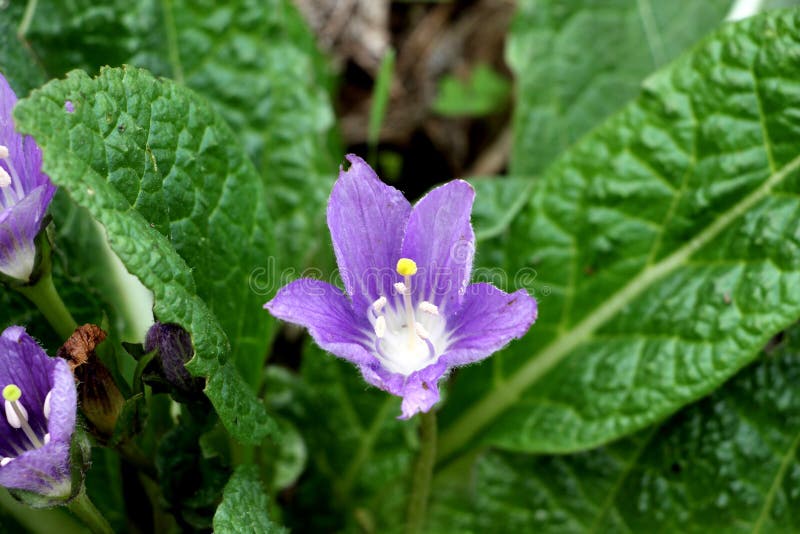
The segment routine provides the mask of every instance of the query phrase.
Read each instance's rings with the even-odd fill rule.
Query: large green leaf
[[[133,56],[130,62],[149,68],[155,73],[176,78],[208,97],[239,135],[266,183],[268,206],[275,219],[275,235],[282,253],[278,263],[282,267],[303,268],[313,264],[314,258],[330,256],[325,225],[325,207],[340,159],[339,150],[329,142],[333,121],[333,113],[326,87],[329,83],[312,35],[289,0],[240,0],[228,2],[178,0],[169,3],[171,15],[162,20],[166,39],[151,40],[152,47]],[[148,35],[150,26],[136,28],[136,35]]]
[[[110,245],[126,266],[155,295],[154,314],[159,321],[180,323],[191,333],[196,353],[191,365],[193,372],[212,375],[228,357],[230,349],[223,327],[237,340],[242,354],[259,345],[260,298],[249,289],[249,270],[269,253],[269,221],[263,203],[264,187],[228,127],[204,100],[172,82],[157,80],[141,69],[105,69],[95,80],[76,70],[66,80],[51,82],[18,104],[14,113],[19,129],[34,136],[45,154],[43,167],[57,185],[65,189],[76,203],[84,207],[105,227]],[[209,389],[210,400],[220,407],[229,400],[212,394],[237,395],[254,407],[251,412],[239,414],[243,419],[251,413],[263,415],[263,407],[249,390]],[[222,418],[229,430],[240,439],[258,439],[234,418]],[[74,114],[65,109],[66,100],[74,105]],[[256,338],[241,339],[243,331]]]
[[[457,488],[452,481],[433,493],[437,499],[433,507],[430,532],[534,532],[551,533],[594,532],[797,532],[800,528],[800,493],[798,489],[800,482],[800,388],[800,329],[794,328],[786,345],[745,370],[710,397],[680,412],[660,428],[652,428],[605,448],[565,457],[545,457],[496,451],[483,454],[475,464],[470,481]]]
[[[332,135],[333,114],[327,87],[331,84],[324,61],[316,49],[313,35],[289,0],[237,0],[226,2],[186,0],[126,2],[118,0],[77,0],[67,3],[57,0],[41,0],[28,37],[56,76],[72,68],[95,70],[106,64],[117,65],[124,63],[147,68],[157,75],[172,78],[205,96],[233,128],[264,179],[268,192],[265,200],[274,219],[275,235],[282,251],[280,267],[304,268],[331,256],[324,227],[324,208],[340,159],[340,149]],[[261,297],[265,302],[275,288],[270,286]],[[263,262],[252,266],[275,268]]]
[[[636,95],[645,76],[671,60],[721,22],[732,4],[732,0],[677,0],[663,1],[641,0],[523,0],[513,23],[507,50],[507,58],[517,78],[517,100],[514,112],[514,144],[511,169],[514,174],[539,174],[563,151],[597,124]]]
[[[535,185],[530,200],[496,245],[504,252],[502,266],[509,276],[528,271],[528,289],[540,299],[540,319],[523,340],[490,360],[492,382],[482,366],[463,371],[443,415],[442,456],[449,456],[479,436],[491,443],[525,451],[566,452],[596,446],[651,424],[711,391],[755,356],[768,338],[800,317],[800,294],[791,289],[800,281],[800,236],[797,232],[800,153],[800,94],[796,80],[800,72],[798,12],[782,12],[726,26],[676,62],[648,79],[639,98],[560,158]]]

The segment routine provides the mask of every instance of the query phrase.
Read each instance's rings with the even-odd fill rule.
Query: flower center
[[[447,336],[444,318],[439,315],[438,307],[431,302],[423,301],[415,304],[412,298],[411,278],[417,273],[417,264],[409,258],[401,258],[397,263],[396,271],[403,277],[403,281],[393,284],[397,294],[389,296],[391,300],[382,294],[372,305],[368,314],[374,330],[376,355],[387,370],[408,376],[415,371],[422,369],[435,362],[437,357],[442,353],[447,344]]]
[[[21,401],[22,391],[16,384],[7,384],[2,391],[6,420],[11,427],[21,431],[27,441],[20,436],[12,434],[11,439],[6,439],[4,445],[9,445],[18,455],[28,450],[41,448],[50,442],[50,434],[46,432],[35,432],[30,423],[29,413]],[[51,392],[48,392],[43,404],[42,411],[45,421],[49,419]],[[0,456],[0,467],[4,467],[13,460],[14,456]]]

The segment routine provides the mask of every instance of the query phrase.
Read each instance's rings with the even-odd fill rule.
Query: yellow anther
[[[412,260],[408,258],[400,258],[397,263],[396,270],[400,275],[405,276],[411,276],[417,273],[417,267],[416,263]]]
[[[2,394],[4,399],[13,402],[18,401],[21,397],[21,391],[19,387],[14,384],[9,384],[3,388]]]

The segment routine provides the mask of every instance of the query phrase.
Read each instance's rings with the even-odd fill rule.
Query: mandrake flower
[[[18,99],[4,77],[0,74],[0,273],[22,282],[28,282],[34,270],[36,261],[36,247],[34,241],[42,227],[46,212],[55,192],[56,188],[41,170],[41,151],[31,137],[19,135],[14,129],[12,110]]]
[[[264,307],[280,319],[305,326],[320,347],[358,366],[366,382],[403,398],[401,418],[407,419],[418,412],[427,412],[439,399],[438,382],[451,368],[483,360],[512,340],[525,334],[537,317],[537,302],[523,289],[509,295],[489,283],[469,284],[474,250],[474,234],[469,220],[475,192],[467,182],[457,179],[433,190],[412,207],[399,191],[383,183],[362,159],[349,154],[350,170],[342,170],[330,196],[327,217],[339,269],[348,297],[332,284],[313,279],[300,279],[285,286]]]
[[[11,326],[0,335],[0,388],[4,410],[0,420],[0,485],[10,489],[28,491],[58,501],[67,501],[74,493],[70,457],[71,438],[75,429],[77,402],[75,382],[68,363],[60,358],[50,358],[22,327]]]

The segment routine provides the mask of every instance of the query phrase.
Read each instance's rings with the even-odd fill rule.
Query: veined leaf
[[[303,268],[331,260],[325,227],[324,209],[341,157],[341,148],[333,132],[334,120],[328,89],[331,83],[325,61],[316,48],[315,38],[290,0],[237,0],[218,3],[212,0],[145,0],[135,3],[118,0],[77,0],[67,3],[57,0],[41,0],[29,34],[32,45],[47,62],[54,77],[75,67],[93,71],[104,65],[118,66],[124,63],[146,68],[157,75],[171,78],[203,94],[232,127],[261,174],[268,191],[266,199],[282,254],[279,267]],[[267,301],[274,289],[272,285],[260,300]],[[254,266],[276,268],[261,263]]]
[[[459,378],[444,413],[441,456],[449,456],[479,436],[488,443],[530,452],[568,452],[594,447],[645,427],[712,391],[752,359],[772,335],[792,323],[800,314],[800,244],[797,223],[800,212],[800,90],[796,80],[800,74],[800,11],[764,15],[722,28],[689,53],[647,80],[640,97],[561,157],[535,185],[530,200],[499,243],[509,276],[521,267],[535,271],[535,279],[526,286],[540,299],[540,319],[523,340],[491,359],[493,382],[486,381],[486,369],[467,369]]]
[[[287,525],[314,529],[321,532],[340,531],[344,524],[379,525],[383,527],[387,519],[379,514],[387,493],[400,492],[400,502],[405,502],[406,483],[405,478],[417,445],[416,424],[396,419],[400,409],[400,399],[366,385],[357,370],[349,363],[334,357],[308,341],[302,358],[301,379],[292,388],[293,396],[290,401],[284,400],[280,413],[303,429],[309,452],[309,465],[298,495],[287,512]],[[268,383],[269,390],[276,394],[281,390],[277,383]]]
[[[106,228],[110,244],[130,272],[155,294],[154,314],[159,321],[180,323],[191,333],[196,354],[189,366],[194,373],[208,375],[215,373],[229,356],[230,346],[216,314],[236,339],[242,330],[253,331],[250,325],[260,299],[249,290],[249,268],[269,252],[269,222],[263,203],[263,185],[230,130],[205,101],[173,82],[156,80],[144,70],[106,68],[95,80],[76,70],[65,80],[51,82],[18,104],[14,113],[20,130],[35,137],[44,154],[43,170]],[[253,410],[221,418],[233,435],[248,442],[264,435],[260,419],[267,416],[249,388],[234,392],[227,386],[207,390],[216,407],[229,404],[226,395],[240,395],[238,402],[251,403]],[[65,110],[65,101],[73,103],[74,113]],[[195,280],[204,280],[201,288]]]
[[[800,329],[794,326],[784,346],[743,371],[713,395],[677,414],[661,427],[652,428],[602,449],[565,457],[544,457],[514,453],[490,452],[477,459],[470,483],[456,487],[451,483],[436,490],[429,532],[534,532],[549,533],[610,532],[739,532],[743,533],[792,532],[800,531],[800,517],[796,512],[800,503],[800,461],[798,454],[800,438]]]
[[[268,501],[260,482],[257,468],[253,466],[239,466],[225,487],[223,495],[223,499],[214,516],[213,523],[214,532],[221,534],[247,534],[251,533],[276,534],[285,533],[285,529],[271,521],[267,515]]]
[[[721,22],[733,3],[729,0],[708,0],[700,2],[689,0],[656,1],[650,0],[522,0],[514,21],[507,48],[507,59],[516,76],[518,96],[514,113],[514,145],[510,171],[516,175],[538,175],[562,152],[597,124],[636,95],[644,77],[674,58]]]

